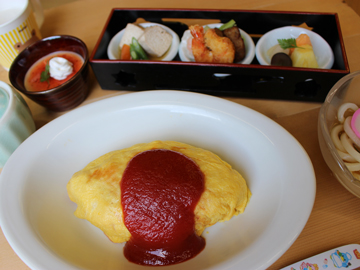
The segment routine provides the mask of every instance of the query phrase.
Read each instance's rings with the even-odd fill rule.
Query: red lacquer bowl
[[[54,36],[45,38],[31,45],[22,51],[16,58],[10,68],[9,73],[9,78],[11,83],[15,88],[35,102],[43,106],[52,111],[60,112],[69,110],[76,107],[84,101],[88,94],[89,90],[89,69],[88,65],[89,57],[88,50],[84,42],[75,37],[63,35],[61,36]],[[67,51],[74,52],[83,57],[84,61],[83,65],[75,75],[67,81],[57,87],[44,91],[28,91],[25,89],[24,82],[25,76],[30,67],[39,59],[47,55],[57,51]]]

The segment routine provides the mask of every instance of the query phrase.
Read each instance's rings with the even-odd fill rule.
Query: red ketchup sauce
[[[80,69],[84,63],[84,59],[78,54],[73,52],[60,51],[58,52],[52,53],[43,57],[33,64],[28,71],[25,76],[24,83],[25,89],[28,91],[43,91],[51,89],[56,87],[62,84],[67,81],[75,75]],[[73,72],[66,77],[65,79],[61,80],[57,80],[51,77],[50,76],[49,81],[40,82],[41,75],[49,61],[52,57],[61,57],[66,59],[73,64]]]
[[[124,221],[127,228],[131,232],[131,237],[124,247],[124,255],[131,262],[142,265],[169,265],[179,263],[192,258],[202,251],[205,246],[205,239],[196,235],[194,229],[194,210],[204,189],[204,176],[199,167],[189,158],[175,151],[159,149],[154,149],[143,152],[135,156],[129,163],[124,172],[121,182],[121,201],[124,214]]]

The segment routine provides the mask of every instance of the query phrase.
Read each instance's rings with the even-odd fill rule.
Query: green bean
[[[133,45],[136,52],[140,59],[145,60],[149,59],[148,58],[148,57],[143,49],[135,37],[133,37],[132,40],[132,45]]]
[[[140,58],[137,52],[136,51],[135,46],[132,44],[130,44],[130,53],[132,60],[139,60]]]
[[[220,30],[222,31],[229,28],[233,27],[236,23],[233,19],[228,22],[219,27]]]

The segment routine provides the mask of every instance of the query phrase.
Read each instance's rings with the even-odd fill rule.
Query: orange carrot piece
[[[296,45],[299,47],[303,45],[312,45],[309,37],[307,34],[302,34],[297,37],[299,38],[296,38]]]
[[[130,50],[130,46],[128,44],[124,44],[121,49],[121,53],[120,60],[130,60],[131,58]]]
[[[296,39],[296,46],[301,47],[303,45],[311,45],[312,47],[311,41],[308,35],[306,34],[303,34],[299,35]],[[294,50],[294,48],[290,48],[289,55],[291,55]]]

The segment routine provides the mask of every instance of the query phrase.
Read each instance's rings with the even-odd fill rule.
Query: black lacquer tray
[[[306,101],[323,102],[329,90],[339,79],[350,72],[346,56],[338,15],[334,13],[320,13],[298,12],[233,10],[135,9],[128,9],[114,8],[111,12],[106,24],[90,57],[91,66],[102,89],[111,90],[128,90],[133,91],[171,89],[198,92],[220,96]],[[232,19],[236,21],[238,26],[250,35],[256,44],[260,36],[275,28],[294,25],[298,26],[305,23],[328,42],[334,52],[335,60],[332,69],[289,68],[285,67],[263,66],[258,63],[255,56],[251,64],[221,64],[182,62],[178,56],[172,61],[131,61],[109,60],[107,56],[107,48],[112,37],[126,27],[127,23],[133,23],[140,19],[161,24],[169,27],[177,33],[180,39],[189,26],[185,22],[191,20],[215,20],[224,23]],[[225,73],[231,75],[222,77],[214,76],[215,73]]]

